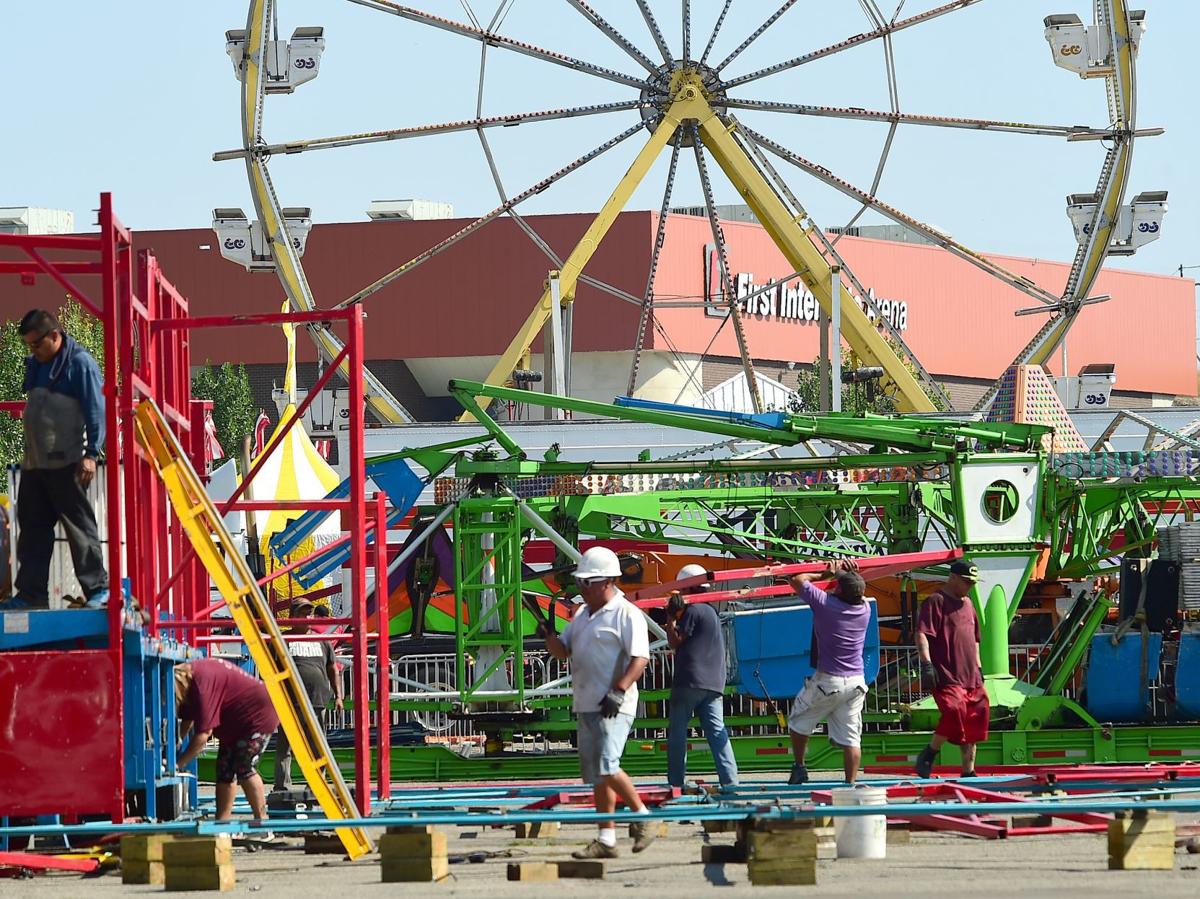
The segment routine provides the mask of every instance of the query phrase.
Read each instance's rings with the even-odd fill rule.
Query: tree
[[[19,320],[9,320],[4,323],[0,332],[0,401],[19,401],[25,398],[23,387],[25,362],[28,352],[18,331]],[[56,313],[64,330],[87,350],[97,361],[103,374],[104,369],[103,324],[67,294],[64,305]],[[6,467],[20,463],[23,445],[23,434],[20,420],[0,413],[0,464]]]
[[[192,395],[198,399],[207,399],[213,402],[213,418],[219,441],[226,454],[226,459],[238,458],[244,438],[252,434],[257,416],[253,402],[249,380],[244,364],[234,365],[228,362],[214,367],[210,360],[192,376]]]
[[[842,412],[857,414],[867,412],[879,414],[895,414],[897,410],[894,397],[880,390],[875,382],[842,385]],[[796,389],[789,399],[789,411],[800,413],[817,413],[820,409],[819,398],[820,384],[818,360],[814,360],[812,366],[798,373]],[[843,371],[859,368],[859,361],[852,352],[843,347],[841,353],[841,367]],[[937,397],[930,398],[940,410],[942,405]],[[915,370],[901,357],[909,371],[915,375]]]

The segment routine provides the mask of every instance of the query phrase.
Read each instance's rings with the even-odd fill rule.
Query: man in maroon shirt
[[[177,715],[186,722],[180,729],[181,736],[194,726],[193,736],[176,764],[181,770],[197,757],[214,734],[219,740],[216,773],[216,820],[231,819],[235,792],[234,781],[239,781],[256,820],[267,820],[264,785],[256,767],[266,741],[280,723],[264,683],[231,664],[220,659],[200,659],[195,662],[177,665],[175,669],[175,688]]]
[[[938,752],[946,741],[961,747],[961,776],[975,776],[976,744],[987,739],[990,708],[982,677],[979,648],[980,630],[975,610],[969,594],[978,577],[977,566],[960,559],[950,566],[950,575],[945,585],[923,603],[918,614],[917,643],[923,684],[931,691],[941,715],[930,744],[917,756],[915,767],[918,777],[929,778]]]

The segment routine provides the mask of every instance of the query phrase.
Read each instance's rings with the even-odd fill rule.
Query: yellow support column
[[[235,623],[264,682],[303,775],[330,821],[358,817],[357,809],[308,700],[306,692],[278,625],[250,570],[239,553],[224,554],[220,548],[236,545],[218,512],[156,405],[148,399],[139,405],[134,416],[137,439],[166,486],[172,505],[198,557],[226,601]],[[351,860],[371,852],[371,844],[363,829],[343,827],[336,829]]]
[[[622,210],[682,121],[702,115],[712,115],[713,111],[699,90],[690,85],[679,90],[677,97],[581,239],[564,262],[559,278],[560,295],[564,304],[574,301],[579,277]],[[502,385],[508,381],[519,360],[528,354],[530,345],[549,318],[551,296],[548,287],[485,380],[487,384]],[[465,411],[459,420],[471,420],[473,416]]]
[[[808,234],[800,227],[777,194],[719,118],[714,115],[699,123],[702,141],[784,255],[827,314],[832,314],[832,268]],[[898,409],[903,412],[928,412],[937,410],[913,376],[848,291],[842,290],[840,300],[842,332],[851,350],[868,366],[880,366],[885,370],[884,384],[894,384]],[[837,365],[839,348],[831,348],[831,357]]]
[[[700,76],[687,68],[673,75],[673,99],[653,133],[564,264],[559,278],[563,304],[573,301],[580,274],[661,151],[683,123],[696,123],[703,143],[828,314],[832,308],[832,267],[804,230],[798,224],[716,112]],[[906,412],[937,411],[914,377],[847,290],[842,292],[840,305],[845,341],[864,364],[884,367],[884,383],[894,385],[899,410]],[[550,315],[550,290],[546,290],[484,382],[495,385],[505,384]],[[471,414],[465,411],[459,420],[471,420]]]

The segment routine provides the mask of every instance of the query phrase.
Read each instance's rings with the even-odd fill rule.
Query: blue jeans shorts
[[[620,762],[635,717],[628,714],[619,714],[611,718],[606,718],[599,712],[580,712],[578,716],[578,748],[583,782],[594,785],[599,783],[602,777],[613,775],[621,771]]]

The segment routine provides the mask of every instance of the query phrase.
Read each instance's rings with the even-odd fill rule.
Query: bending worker
[[[930,744],[919,753],[915,765],[917,776],[929,778],[939,749],[947,742],[960,746],[962,777],[975,776],[976,744],[988,738],[990,707],[981,672],[980,645],[980,628],[970,593],[978,578],[978,567],[964,560],[951,563],[948,581],[921,605],[918,615],[916,640],[921,666],[923,684],[931,691],[941,715]]]
[[[338,711],[344,708],[342,685],[338,676],[332,643],[327,641],[289,641],[287,646],[322,731],[327,730],[328,716],[327,705],[333,700]],[[279,728],[276,733],[274,780],[274,790],[292,790],[292,749],[283,728]],[[301,599],[292,605],[290,614],[292,618],[302,619],[316,617],[314,603]],[[290,634],[303,635],[311,632],[311,626],[305,622],[290,625]]]
[[[799,574],[788,579],[800,599],[811,607],[815,651],[813,661],[814,671],[795,699],[788,720],[794,759],[789,785],[804,784],[808,778],[805,755],[811,734],[821,720],[827,720],[830,744],[842,747],[846,783],[855,783],[861,759],[862,708],[868,689],[864,678],[863,649],[870,619],[870,610],[864,599],[865,583],[852,560],[830,562],[825,574]],[[836,579],[827,592],[812,585],[811,580],[830,577]]]
[[[95,514],[86,492],[97,472],[97,459],[105,440],[103,387],[99,368],[94,358],[66,332],[52,312],[34,308],[23,317],[17,328],[29,354],[25,360],[23,389],[28,396],[22,417],[24,445],[16,507],[19,532],[17,547],[18,570],[13,597],[0,605],[0,611],[49,608],[48,581],[57,524],[62,524],[78,580],[86,598],[86,608],[106,608],[109,589]]]
[[[180,728],[181,738],[191,728],[194,732],[186,748],[177,761],[177,769],[184,769],[201,753],[213,735],[220,740],[216,768],[216,820],[231,819],[235,792],[234,781],[239,782],[256,820],[266,820],[267,814],[263,782],[256,769],[265,743],[280,723],[265,685],[261,681],[226,661],[217,659],[200,659],[175,666],[175,692],[177,716],[185,721]]]
[[[539,627],[550,653],[559,660],[570,659],[573,688],[573,709],[577,717],[577,733],[582,779],[593,786],[595,810],[602,813],[614,812],[618,795],[631,810],[649,815],[630,777],[621,769],[620,762],[634,718],[638,700],[637,682],[649,661],[648,633],[643,613],[626,599],[616,584],[621,572],[616,553],[605,547],[592,547],[585,552],[573,575],[583,601],[560,636],[544,624]],[[600,821],[598,836],[585,848],[572,854],[577,858],[616,858],[618,854],[614,821]],[[631,823],[629,829],[635,853],[645,850],[655,839],[648,820]]]
[[[709,603],[697,602],[689,604],[681,593],[675,591],[668,601],[665,629],[669,645],[675,650],[673,677],[669,704],[668,751],[668,781],[674,787],[684,787],[689,723],[693,714],[697,715],[713,756],[721,786],[735,786],[738,781],[738,770],[731,742],[723,720],[723,710],[727,663],[725,643],[719,618]],[[705,569],[696,563],[681,568],[676,578],[681,579],[706,574]],[[707,585],[694,588],[689,592],[703,593]]]

